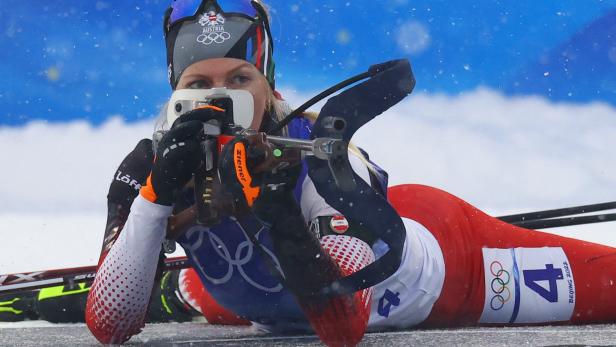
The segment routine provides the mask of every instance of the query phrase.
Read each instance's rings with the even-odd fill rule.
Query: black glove
[[[301,169],[301,164],[273,171],[256,173],[252,171],[265,160],[265,153],[263,149],[256,146],[252,146],[246,138],[237,137],[226,144],[220,156],[218,169],[221,181],[226,190],[231,193],[236,204],[249,207],[262,222],[271,226],[280,213],[299,213],[299,208],[293,194]]]
[[[176,122],[172,128],[163,137],[160,141],[156,152],[156,156],[150,176],[147,180],[147,185],[141,189],[141,193],[146,199],[157,204],[171,206],[175,199],[175,195],[176,191],[184,186],[192,177],[195,170],[199,167],[201,160],[200,138],[203,132],[203,127],[202,122],[194,120],[190,120],[185,122]]]

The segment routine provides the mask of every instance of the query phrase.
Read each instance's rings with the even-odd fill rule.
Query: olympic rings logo
[[[495,278],[492,279],[490,287],[493,293],[495,294],[490,301],[490,306],[494,311],[499,310],[503,308],[506,302],[508,302],[511,298],[511,292],[508,286],[511,279],[510,273],[504,269],[501,263],[497,261],[493,261],[490,265],[490,271]]]
[[[190,228],[187,232],[187,238],[190,239],[196,233],[198,233],[197,240],[191,244],[188,248],[195,253],[202,246],[206,234],[211,246],[219,257],[226,262],[227,266],[226,272],[222,276],[218,277],[210,276],[199,261],[194,262],[204,276],[214,284],[225,284],[233,277],[234,268],[237,268],[238,272],[243,279],[255,288],[269,293],[280,292],[283,288],[282,284],[278,283],[274,286],[267,286],[259,283],[246,272],[244,266],[253,260],[254,247],[251,241],[247,239],[238,244],[237,248],[233,256],[223,240],[206,228],[197,225]],[[263,246],[263,251],[269,255],[273,261],[276,268],[282,273],[281,265],[272,251]],[[263,228],[256,234],[258,235],[263,229]],[[238,227],[242,228],[238,222]]]
[[[231,38],[231,34],[225,31],[219,32],[207,32],[205,28],[204,28],[202,33],[197,37],[197,42],[201,43],[205,45],[209,45],[215,43],[219,44],[224,42],[230,39]]]

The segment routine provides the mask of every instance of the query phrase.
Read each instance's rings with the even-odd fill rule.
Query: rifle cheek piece
[[[167,109],[167,122],[170,127],[182,114],[206,105],[213,105],[220,106],[215,103],[219,100],[229,100],[222,108],[226,109],[227,117],[224,121],[223,126],[228,127],[239,126],[245,129],[249,128],[252,122],[254,113],[254,100],[252,94],[245,90],[221,88],[213,88],[211,89],[182,89],[174,91],[169,101]]]

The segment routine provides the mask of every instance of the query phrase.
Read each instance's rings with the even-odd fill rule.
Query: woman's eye
[[[191,89],[207,89],[208,87],[206,81],[202,80],[197,80],[192,82],[191,81],[188,85],[188,88]]]
[[[235,85],[243,85],[247,83],[251,80],[250,77],[243,75],[236,75],[232,77],[232,83]]]

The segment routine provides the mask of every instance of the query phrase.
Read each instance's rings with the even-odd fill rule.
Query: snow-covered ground
[[[372,159],[390,172],[390,184],[418,183],[439,187],[460,197],[493,215],[594,203],[616,200],[616,110],[603,104],[555,104],[536,97],[507,98],[491,90],[479,90],[456,96],[415,94],[360,130],[353,141],[371,153]],[[51,268],[94,264],[98,256],[105,220],[106,192],[115,170],[125,155],[140,139],[151,135],[153,121],[125,124],[118,116],[95,128],[84,122],[61,124],[34,123],[18,128],[0,128],[0,236],[3,244],[0,254],[0,274]],[[616,222],[599,225],[574,227],[559,230],[565,235],[616,246]],[[282,93],[296,106],[309,97],[288,89]]]
[[[612,345],[616,337],[616,325],[604,325],[507,327],[478,327],[451,329],[415,329],[404,331],[366,333],[358,346],[363,347],[392,346],[396,347],[417,346],[537,346]],[[251,327],[218,326],[195,323],[170,323],[165,324],[147,324],[142,332],[128,341],[127,346],[224,346],[267,347],[274,346],[285,347],[319,347],[324,346],[315,335],[268,335]],[[46,346],[100,346],[84,325],[62,325],[48,326],[40,325],[34,329],[22,323],[20,329],[17,324],[6,334],[0,334],[0,345],[5,346],[33,347]]]

